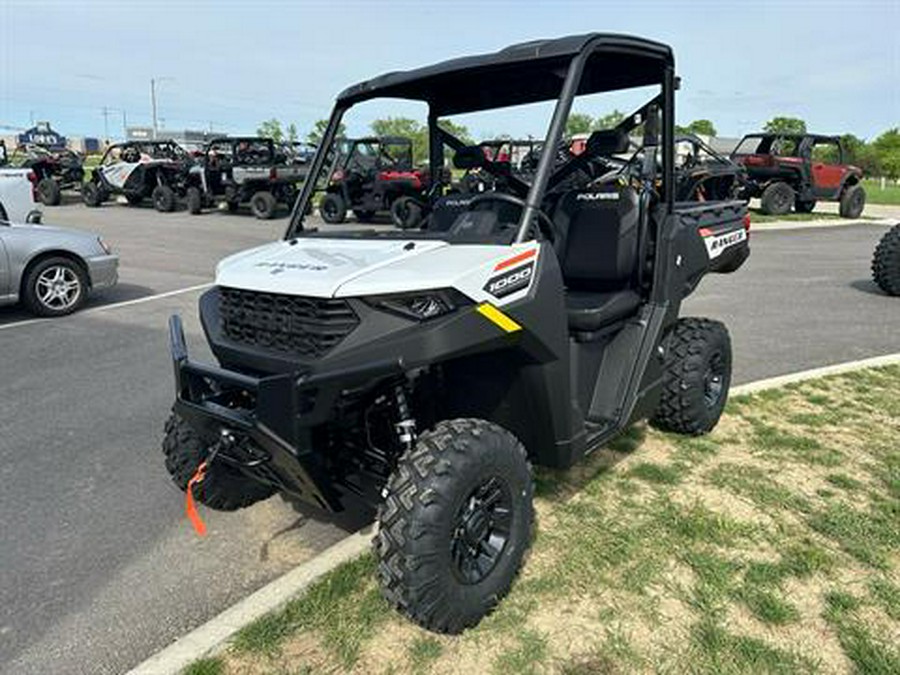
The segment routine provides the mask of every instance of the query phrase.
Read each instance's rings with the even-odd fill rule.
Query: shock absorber
[[[410,409],[408,403],[405,389],[401,384],[397,384],[394,389],[395,399],[399,421],[395,425],[395,430],[398,436],[399,441],[407,450],[411,448],[415,442],[416,438],[416,421],[411,415]]]

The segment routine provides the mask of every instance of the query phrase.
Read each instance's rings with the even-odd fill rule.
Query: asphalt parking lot
[[[302,516],[275,498],[235,514],[204,513],[210,532],[204,540],[195,537],[183,515],[183,495],[169,482],[158,446],[172,397],[171,369],[166,348],[166,318],[175,310],[183,315],[192,354],[206,355],[195,310],[201,287],[211,281],[215,264],[223,255],[280,237],[287,220],[262,221],[218,212],[198,217],[109,204],[93,211],[78,204],[47,210],[45,222],[97,231],[122,257],[119,287],[95,298],[79,315],[53,321],[33,320],[19,309],[0,309],[0,346],[3,352],[4,395],[0,406],[3,530],[0,554],[0,669],[5,673],[116,673],[125,670],[263,584],[336,541],[357,524]],[[758,232],[752,238],[753,256],[738,274],[707,278],[682,312],[724,319],[733,333],[736,383],[838,362],[900,351],[900,300],[885,297],[868,278],[871,254],[885,227],[873,224],[784,232]]]

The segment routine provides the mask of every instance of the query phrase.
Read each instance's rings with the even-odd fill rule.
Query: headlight
[[[112,254],[112,250],[110,246],[104,241],[102,237],[97,237],[98,244],[105,253],[109,255]]]
[[[440,317],[448,314],[463,306],[472,304],[471,300],[453,288],[428,291],[367,297],[363,300],[373,307],[419,321],[424,321]]]

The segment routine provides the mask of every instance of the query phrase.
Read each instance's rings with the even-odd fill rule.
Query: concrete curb
[[[176,675],[191,663],[205,656],[213,655],[224,649],[228,640],[243,627],[266,614],[278,609],[314,582],[341,564],[357,557],[368,549],[376,527],[371,525],[342,540],[315,557],[275,580],[184,636],[129,671],[127,675]],[[787,384],[860,369],[900,363],[900,352],[888,355],[842,363],[766,379],[734,387],[730,393],[735,396],[779,387]]]
[[[799,382],[826,376],[839,374],[861,369],[892,365],[900,363],[900,352],[886,355],[842,363],[784,375],[753,382],[731,388],[730,395],[748,394],[768,389],[780,387],[790,383]]]
[[[375,530],[373,525],[352,534],[296,568],[276,579],[189,633],[129,671],[127,675],[175,675],[197,659],[214,654],[224,648],[228,639],[243,627],[266,614],[276,610],[321,577],[338,566],[359,556],[369,548]]]

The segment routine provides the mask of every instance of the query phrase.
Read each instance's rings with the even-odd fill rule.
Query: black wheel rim
[[[704,400],[707,408],[712,409],[718,406],[722,398],[725,387],[725,361],[721,353],[716,352],[710,359],[707,370],[704,376]]]
[[[324,214],[327,218],[332,219],[336,216],[337,208],[335,204],[330,200],[326,200],[323,206],[324,210]]]
[[[512,498],[508,484],[496,475],[480,483],[463,502],[454,521],[451,548],[454,573],[461,582],[469,585],[479,583],[489,576],[499,562],[510,538],[512,523]]]

